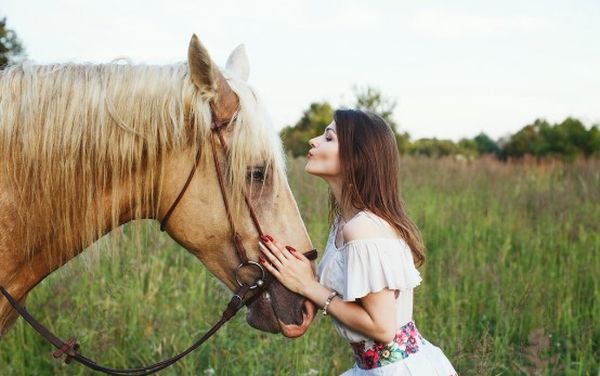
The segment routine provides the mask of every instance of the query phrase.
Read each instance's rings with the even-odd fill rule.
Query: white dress
[[[396,312],[397,331],[394,340],[388,344],[379,343],[352,330],[330,316],[337,331],[351,346],[356,360],[353,367],[344,372],[342,376],[363,375],[374,375],[451,376],[457,373],[441,349],[421,336],[412,318],[413,306],[413,288],[419,285],[422,279],[414,264],[410,248],[403,239],[397,238],[390,225],[384,220],[370,211],[361,211],[356,215],[364,215],[383,227],[389,236],[352,240],[347,242],[340,247],[336,247],[336,238],[339,227],[343,226],[339,217],[335,221],[330,231],[324,255],[318,267],[318,276],[321,284],[340,293],[343,301],[353,301],[370,293],[389,288],[396,289]]]

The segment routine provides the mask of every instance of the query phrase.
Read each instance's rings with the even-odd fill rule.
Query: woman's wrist
[[[310,282],[303,284],[302,289],[303,290],[299,291],[299,294],[305,297],[310,299],[310,294],[312,290],[313,288],[314,290],[313,283],[316,281],[310,281]]]
[[[322,308],[332,291],[315,280],[310,282],[305,285],[303,296],[310,300],[320,309]]]
[[[319,290],[323,288],[325,288],[316,280],[312,280],[304,285],[302,295],[315,303],[319,308],[322,304],[322,302],[318,302],[316,299],[318,295]]]

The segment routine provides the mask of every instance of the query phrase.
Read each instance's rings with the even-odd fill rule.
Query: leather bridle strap
[[[219,328],[233,317],[243,306],[251,303],[266,289],[272,280],[272,276],[261,286],[255,294],[249,296],[250,285],[244,284],[237,289],[234,295],[230,300],[222,314],[218,322],[213,325],[208,331],[185,350],[177,355],[168,359],[153,364],[145,367],[126,369],[116,369],[102,366],[79,353],[80,346],[72,336],[65,342],[56,336],[34,318],[24,307],[20,305],[4,287],[0,286],[0,292],[4,295],[11,305],[29,325],[57,349],[52,354],[55,359],[65,356],[65,363],[70,364],[73,360],[96,371],[111,375],[126,376],[143,376],[152,374],[170,366],[178,361],[196,349],[217,332]],[[314,249],[304,253],[304,256],[311,260],[317,259],[317,251]]]
[[[160,230],[164,232],[166,229],[166,224],[176,207],[186,191],[189,185],[193,178],[195,170],[196,170],[201,158],[201,150],[199,146],[195,158],[194,164],[182,189],[168,210],[163,218],[160,223]]]
[[[231,230],[232,240],[239,258],[242,263],[244,263],[248,261],[247,253],[241,241],[241,237],[237,231],[235,225],[231,212],[225,189],[223,174],[221,168],[218,158],[215,142],[213,135],[211,133],[211,149],[216,172],[226,214]],[[212,132],[219,134],[219,139],[226,155],[228,152],[221,133],[221,129],[222,125],[219,125],[213,120]],[[260,235],[262,235],[260,225],[257,225],[258,221],[254,223],[259,231]],[[249,210],[252,212],[253,210],[252,206],[248,205]]]
[[[132,375],[139,376],[152,374],[165,368],[173,364],[197,348],[209,338],[226,322],[233,317],[244,304],[247,299],[247,294],[250,289],[248,285],[243,285],[237,290],[235,295],[231,299],[218,322],[200,338],[185,350],[179,354],[173,357],[146,367],[122,370],[104,367],[99,365],[93,361],[78,353],[79,348],[74,338],[70,338],[68,342],[64,342],[55,336],[29,314],[26,309],[17,303],[14,299],[4,288],[0,286],[0,291],[8,300],[13,307],[35,330],[55,346],[58,349],[53,353],[54,359],[66,355],[65,363],[69,363],[74,360],[94,370],[113,375]]]
[[[232,116],[229,121],[218,122],[213,111],[211,130],[211,150],[214,164],[227,217],[231,230],[232,241],[235,247],[241,262],[243,263],[248,261],[247,253],[243,245],[241,236],[237,231],[231,212],[225,189],[224,177],[218,157],[218,153],[213,134],[216,134],[226,156],[230,153],[222,133],[222,129],[230,125],[235,120],[236,115]],[[160,223],[160,227],[161,231],[165,231],[167,222],[183,196],[192,180],[200,161],[201,154],[201,150],[198,148],[194,164],[182,189],[164,216]],[[242,193],[251,218],[259,236],[264,236],[263,231],[252,204],[249,199],[247,194],[244,190]]]
[[[245,190],[242,193],[246,204],[249,210],[250,216],[260,237],[264,235],[263,232],[252,204],[251,203]],[[219,141],[223,148],[226,155],[230,152],[224,139],[221,128],[227,127],[228,123],[221,123],[220,125],[213,121],[213,125],[212,130],[216,131]],[[223,197],[226,197],[225,193],[222,173],[220,172],[220,168],[216,168],[218,173],[222,194]],[[215,151],[216,149],[213,143],[213,158],[215,161],[215,166],[218,166],[218,161],[217,156]],[[233,220],[229,214],[228,218],[233,229],[234,227]],[[226,209],[230,214],[230,211],[226,204]],[[210,141],[213,141],[212,137]]]

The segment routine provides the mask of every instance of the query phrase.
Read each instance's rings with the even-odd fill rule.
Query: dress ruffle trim
[[[403,291],[414,288],[420,284],[422,279],[414,264],[411,250],[404,240],[387,238],[373,238],[352,240],[346,243],[340,251],[344,253],[344,269],[346,284],[341,292],[345,301],[351,301],[364,296],[371,292],[378,292],[385,288],[396,289]]]

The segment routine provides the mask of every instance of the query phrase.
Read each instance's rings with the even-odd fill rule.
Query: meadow
[[[427,248],[425,264],[419,269],[424,282],[415,290],[414,321],[424,337],[441,348],[461,375],[600,375],[600,160],[580,160],[567,164],[555,160],[499,162],[489,157],[471,161],[417,157],[402,157],[401,191],[411,219],[420,227]],[[183,349],[217,320],[231,294],[190,254],[158,230],[157,223],[147,221],[119,228],[116,240],[105,238],[38,285],[29,295],[26,306],[31,313],[64,339],[76,334],[84,355],[112,367],[133,367],[164,359]],[[200,349],[159,375],[338,375],[353,364],[351,348],[337,334],[328,318],[318,314],[307,334],[294,340],[255,331],[245,323],[243,310]],[[20,319],[0,343],[0,375],[87,375],[92,373],[78,364],[67,365],[52,359],[50,346]],[[327,188],[323,181],[303,173],[304,159],[289,159],[289,181],[314,244],[322,254],[329,228],[327,220]]]

